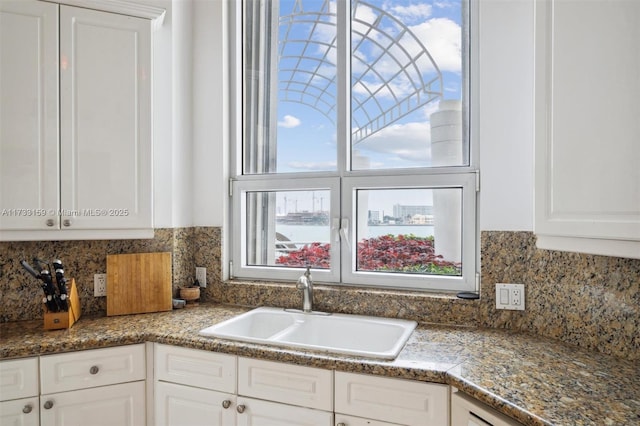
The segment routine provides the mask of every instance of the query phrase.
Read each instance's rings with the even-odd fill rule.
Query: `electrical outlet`
[[[525,310],[525,297],[524,284],[516,284],[496,283],[496,309],[507,310]]]
[[[203,288],[207,286],[206,275],[206,267],[196,267],[196,279],[199,283],[201,288],[202,286]]]
[[[107,276],[106,274],[94,274],[94,297],[97,297],[106,296],[107,294],[106,286]]]

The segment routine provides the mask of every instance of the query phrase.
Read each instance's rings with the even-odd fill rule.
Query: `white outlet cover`
[[[94,297],[100,297],[107,296],[106,287],[106,274],[94,274]]]
[[[498,283],[496,285],[496,309],[503,310],[525,310],[525,295],[524,284]]]

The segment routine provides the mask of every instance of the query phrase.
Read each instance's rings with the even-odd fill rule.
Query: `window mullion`
[[[344,173],[350,169],[350,148],[351,122],[351,72],[350,49],[350,19],[351,13],[350,0],[338,0],[336,14],[336,68],[337,90],[337,121],[336,125],[337,143],[338,148],[337,157],[338,171],[340,176],[344,176]]]

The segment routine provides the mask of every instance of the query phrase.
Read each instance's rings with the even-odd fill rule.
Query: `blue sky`
[[[380,110],[396,104],[392,96],[402,98],[415,91],[411,83],[417,81],[416,74],[403,73],[401,66],[409,62],[399,47],[410,52],[419,52],[416,39],[422,42],[442,71],[443,99],[461,99],[461,93],[461,29],[461,11],[460,0],[439,0],[427,1],[405,0],[367,0],[358,4],[354,30],[375,28],[353,56],[352,69],[362,83],[354,86],[354,104],[368,98],[367,106],[356,115],[361,123],[365,116],[380,117]],[[336,97],[335,86],[328,84],[326,78],[334,76],[336,51],[329,45],[335,34],[334,18],[326,16],[312,33],[310,24],[280,25],[280,37],[289,28],[288,40],[299,40],[299,43],[287,43],[282,53],[293,57],[282,61],[283,68],[295,66],[295,57],[308,57],[300,68],[316,72],[293,76],[294,83],[286,90],[302,89],[305,77],[313,89],[306,88],[299,102],[280,101],[277,105],[278,137],[278,172],[335,170],[337,148],[335,127],[336,113],[330,108]],[[437,100],[424,105],[357,144],[357,158],[372,168],[391,168],[424,166],[429,164],[429,141],[430,135],[429,114],[437,109]],[[399,42],[392,42],[384,34],[397,35],[399,30],[393,20],[380,13],[377,8],[403,21],[415,37],[402,36]],[[305,11],[318,11],[324,2],[319,0],[304,0],[301,5]],[[295,0],[281,0],[280,15],[290,15],[295,4]],[[427,71],[421,75],[426,81],[436,75],[425,64],[424,55],[419,59]],[[280,81],[291,79],[292,73],[280,72]],[[377,61],[373,70],[367,71],[366,65]],[[367,91],[377,91],[375,96],[365,97]],[[318,101],[319,110],[307,105]],[[330,3],[331,10],[335,12],[335,3]],[[315,43],[304,43],[311,38]],[[353,42],[360,41],[356,35]],[[400,66],[394,60],[399,58]],[[386,78],[386,84],[380,84]]]

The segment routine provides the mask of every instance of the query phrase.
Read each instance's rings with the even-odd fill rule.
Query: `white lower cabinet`
[[[42,408],[41,413],[42,426],[78,426],[82,425],[103,426],[145,426],[145,381],[138,381],[129,383],[84,389],[75,391],[44,395],[40,399]]]
[[[0,361],[0,425],[31,426],[36,426],[40,424],[39,410],[38,363],[38,357],[13,360]]]
[[[146,422],[146,357],[144,344],[124,346],[44,356],[40,357],[40,376],[41,386],[40,409],[41,425],[46,426],[81,425],[104,426],[120,425],[125,426],[144,426]]]
[[[520,426],[522,424],[500,413],[488,406],[461,392],[452,390],[451,403],[451,426]]]
[[[0,401],[0,425],[25,426],[37,426],[40,424],[39,409],[39,397],[32,397],[30,398],[26,398],[7,401]]]
[[[202,426],[206,425],[239,426],[332,426],[387,426],[402,425],[449,426],[449,387],[445,385],[359,374],[336,372],[330,370],[221,354],[205,351],[155,344],[155,424],[165,426]]]
[[[353,422],[341,421],[346,426],[366,424],[392,424],[438,426],[449,426],[449,404],[448,385],[437,384],[367,375],[341,372],[335,372],[335,410],[337,418],[342,414],[358,417],[357,423]],[[366,419],[388,423],[366,423]]]
[[[155,387],[155,425],[159,426],[180,425],[192,425],[196,426],[213,425],[236,425],[235,416],[236,396],[230,394],[199,388],[164,382],[156,382]]]
[[[232,426],[236,424],[236,385],[237,357],[230,355],[160,344],[156,344],[154,348],[155,382],[154,411],[155,415],[154,424],[158,426],[194,426],[217,425]]]
[[[198,350],[155,344],[155,424],[159,426],[223,426],[244,425],[248,426],[273,425],[329,426],[333,425],[332,396],[333,373],[327,370],[263,361]]]

